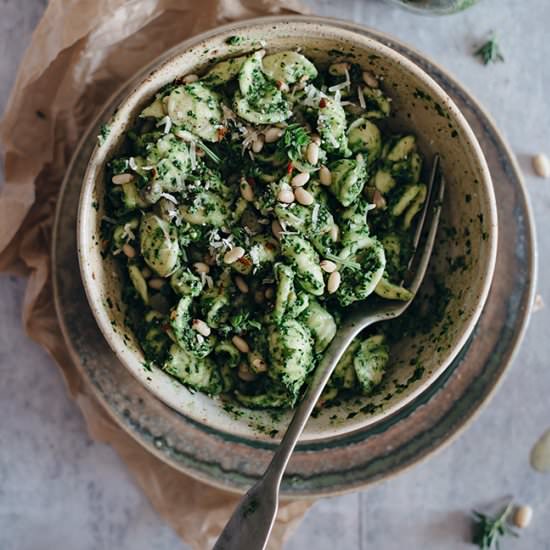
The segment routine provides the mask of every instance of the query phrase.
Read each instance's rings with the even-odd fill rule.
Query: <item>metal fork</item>
[[[264,550],[277,514],[280,486],[284,472],[298,440],[323,390],[341,357],[358,333],[374,323],[398,317],[409,307],[412,299],[404,302],[376,300],[354,308],[341,326],[315,371],[304,397],[298,406],[283,438],[262,478],[244,495],[214,546],[214,550]],[[444,192],[444,182],[439,169],[439,155],[435,155],[429,181],[426,200],[419,219],[413,242],[413,251],[402,282],[415,296],[424,278],[432,252],[439,220]]]

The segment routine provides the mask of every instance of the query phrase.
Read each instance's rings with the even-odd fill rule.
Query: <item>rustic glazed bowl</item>
[[[394,413],[424,391],[446,368],[457,355],[473,331],[488,294],[495,265],[497,238],[497,216],[491,180],[484,156],[470,127],[454,103],[436,83],[416,65],[380,42],[329,23],[301,21],[284,23],[256,22],[239,31],[240,40],[227,40],[235,33],[230,30],[212,31],[197,38],[189,49],[168,60],[141,82],[119,106],[93,152],[84,178],[79,207],[77,229],[79,261],[83,283],[92,312],[109,345],[129,371],[161,400],[187,417],[218,430],[246,438],[269,439],[270,433],[283,432],[291,412],[274,416],[268,412],[249,410],[190,390],[158,368],[146,369],[142,352],[134,334],[125,324],[125,306],[121,299],[121,280],[115,261],[102,257],[100,226],[104,211],[104,172],[107,161],[115,155],[125,133],[143,108],[161,87],[186,74],[200,72],[216,61],[245,53],[263,45],[269,52],[297,48],[317,63],[325,63],[346,57],[383,78],[384,88],[392,99],[393,116],[389,123],[393,130],[415,132],[420,150],[428,161],[437,151],[441,156],[447,187],[441,227],[431,269],[445,285],[449,301],[442,318],[423,333],[401,341],[392,347],[391,364],[380,392],[370,397],[357,398],[323,410],[308,423],[302,439],[311,441],[325,439],[360,429]]]

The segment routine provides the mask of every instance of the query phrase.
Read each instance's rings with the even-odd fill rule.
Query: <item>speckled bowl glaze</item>
[[[189,73],[201,72],[210,64],[230,56],[240,55],[264,44],[268,52],[300,47],[303,53],[319,64],[347,57],[383,78],[385,90],[392,98],[393,114],[390,124],[393,130],[415,132],[421,151],[429,160],[436,151],[440,153],[447,186],[442,227],[430,269],[442,276],[451,296],[444,318],[426,333],[413,339],[405,338],[392,349],[391,364],[380,392],[370,397],[358,398],[324,410],[309,422],[302,438],[306,441],[322,440],[357,430],[382,419],[395,412],[428,388],[454,359],[472,332],[488,295],[495,264],[497,239],[497,217],[491,180],[484,156],[468,123],[447,94],[424,71],[394,50],[371,38],[326,22],[300,21],[257,22],[240,28],[238,45],[229,45],[226,40],[235,33],[231,28],[208,33],[197,38],[188,49],[165,62],[140,83],[119,106],[109,123],[108,130],[93,151],[83,182],[77,222],[78,253],[82,278],[92,312],[107,342],[128,370],[161,400],[194,421],[236,436],[255,439],[277,438],[290,418],[288,412],[275,417],[268,412],[247,410],[234,404],[229,408],[219,399],[191,391],[157,368],[145,370],[143,355],[134,335],[125,325],[118,270],[111,258],[102,259],[99,228],[104,211],[104,165],[115,153],[124,133],[144,106],[162,86]]]

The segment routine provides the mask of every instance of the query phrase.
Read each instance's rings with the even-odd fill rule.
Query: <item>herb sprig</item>
[[[505,61],[501,51],[500,46],[497,40],[496,34],[493,32],[487,41],[477,49],[474,51],[474,55],[480,57],[484,65],[488,65],[490,63],[494,63],[498,61]]]
[[[310,137],[302,125],[295,123],[297,124],[291,124],[286,128],[284,133],[278,144],[279,148],[287,155],[289,159],[294,160],[301,159],[303,155],[303,149],[310,141]]]
[[[490,550],[494,548],[499,549],[499,541],[500,537],[507,535],[518,537],[518,533],[511,529],[507,523],[507,519],[513,507],[513,502],[511,502],[496,516],[492,517],[473,510],[474,522],[474,530],[472,542],[478,545],[481,550]]]

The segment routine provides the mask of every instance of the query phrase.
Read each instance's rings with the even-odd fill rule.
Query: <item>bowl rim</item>
[[[409,72],[418,76],[439,101],[443,101],[472,149],[473,157],[481,175],[480,181],[482,192],[487,196],[486,207],[487,211],[486,228],[488,233],[487,246],[487,257],[484,263],[483,280],[476,305],[469,318],[460,329],[460,335],[454,347],[447,352],[445,360],[412,391],[393,405],[385,408],[378,414],[346,427],[346,421],[316,433],[304,432],[299,441],[317,442],[352,433],[373,425],[390,416],[411,402],[427,389],[449,366],[461,350],[475,328],[487,299],[495,269],[498,235],[497,210],[492,180],[484,154],[471,127],[452,99],[434,79],[419,66],[400,53],[378,39],[362,35],[354,28],[338,26],[338,22],[349,23],[335,18],[296,16],[271,16],[230,23],[201,33],[178,44],[160,56],[163,61],[154,60],[140,71],[136,84],[123,98],[109,121],[109,127],[124,126],[128,119],[123,115],[141,102],[140,93],[145,85],[162,75],[162,71],[178,63],[179,58],[188,54],[190,50],[238,30],[242,32],[252,28],[295,25],[311,28],[316,27],[353,38],[352,44],[371,48],[394,60]],[[150,376],[134,352],[125,345],[122,336],[112,328],[107,308],[102,305],[100,286],[95,283],[93,272],[94,268],[87,258],[91,240],[95,233],[86,230],[91,226],[87,222],[91,207],[92,192],[98,176],[119,138],[117,132],[112,132],[102,143],[96,143],[87,165],[79,200],[76,225],[78,258],[80,273],[87,300],[98,327],[109,346],[126,369],[160,400],[189,419],[205,426],[210,430],[222,432],[248,440],[277,441],[279,437],[272,438],[249,427],[237,432],[211,425],[205,418],[185,409],[165,391],[150,383]],[[160,372],[165,378],[173,379],[168,374]]]

